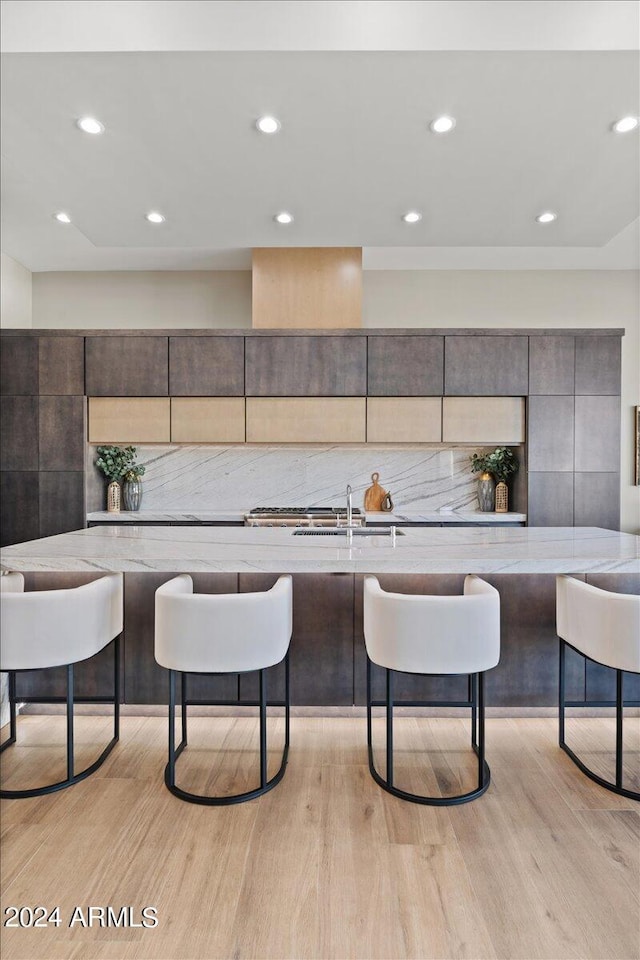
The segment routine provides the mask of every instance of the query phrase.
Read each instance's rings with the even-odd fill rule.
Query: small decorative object
[[[516,473],[519,465],[516,457],[511,448],[507,447],[498,447],[490,453],[483,455],[473,454],[470,458],[472,465],[472,471],[481,473],[478,485],[478,498],[481,511],[488,512],[494,510],[501,513],[508,512],[508,489],[507,482],[510,476]],[[495,480],[495,492],[493,488]]]
[[[383,506],[385,499],[389,496],[387,492],[379,483],[379,472],[374,472],[371,477],[373,484],[365,491],[364,498],[364,506],[365,512],[380,512],[384,510],[389,510],[392,508]]]
[[[393,509],[393,503],[390,492],[387,492],[383,501],[381,505],[381,510],[384,512],[391,512]]]
[[[119,513],[121,508],[121,488],[119,482],[114,480],[109,483],[107,489],[107,511],[113,513]]]
[[[125,510],[130,511],[139,511],[142,498],[142,485],[141,478],[145,468],[141,465],[137,465],[135,470],[128,471],[124,478],[123,493],[123,499]]]
[[[123,447],[115,446],[99,446],[97,450],[98,456],[95,463],[109,481],[107,492],[107,512],[119,513],[121,508],[121,490],[120,481],[128,476],[135,477],[138,481],[145,471],[144,467],[135,463],[136,448],[132,446]]]

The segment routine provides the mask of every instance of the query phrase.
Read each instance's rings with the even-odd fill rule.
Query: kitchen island
[[[501,596],[502,653],[500,663],[487,677],[487,706],[513,708],[551,708],[557,699],[557,640],[555,630],[555,575],[569,572],[607,590],[640,593],[640,537],[598,528],[406,528],[398,531],[394,542],[389,535],[355,537],[350,545],[345,536],[298,535],[294,529],[222,527],[142,527],[119,525],[83,530],[7,547],[0,551],[1,568],[25,573],[27,590],[75,586],[108,572],[125,573],[124,701],[133,705],[166,703],[167,678],[153,658],[154,591],[174,573],[192,573],[196,591],[217,593],[268,589],[280,573],[294,574],[294,631],[291,648],[293,702],[299,705],[348,707],[364,703],[365,661],[362,628],[362,584],[365,573],[375,573],[384,588],[409,593],[460,594],[466,573],[477,573],[496,586]],[[584,662],[569,652],[567,697],[578,702],[611,700],[615,681],[600,665]],[[231,676],[212,678],[193,677],[189,695],[240,703],[256,699],[251,677]],[[459,698],[465,696],[466,678],[429,678],[419,681],[406,674],[398,684],[398,698]],[[109,657],[78,667],[79,694],[86,696],[110,691]],[[35,674],[19,676],[19,695],[34,696],[63,692],[63,672],[52,680]],[[637,678],[628,678],[627,696],[638,698]],[[277,666],[273,686],[279,683]]]

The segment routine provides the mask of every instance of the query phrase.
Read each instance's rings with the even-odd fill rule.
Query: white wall
[[[633,486],[633,409],[640,401],[640,322],[639,273],[635,271],[371,271],[364,272],[363,297],[363,324],[367,327],[507,327],[570,328],[617,327],[627,330],[622,342],[622,405],[621,510],[622,529],[634,532],[640,530],[640,488]],[[40,273],[33,276],[33,327],[107,328],[200,327],[249,327],[251,322],[251,277],[249,272],[165,272],[69,273]]]
[[[55,272],[33,273],[33,325],[37,328],[136,328],[140,329],[190,327],[231,328],[251,326],[251,271],[106,271],[102,272]]]
[[[4,253],[0,253],[0,326],[8,328],[28,328],[32,326],[32,272]]]

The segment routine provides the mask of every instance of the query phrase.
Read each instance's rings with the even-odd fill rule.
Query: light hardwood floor
[[[488,720],[486,741],[493,782],[486,796],[463,806],[440,809],[407,803],[383,793],[370,778],[366,765],[364,719],[294,719],[289,767],[282,783],[266,796],[238,806],[209,808],[185,804],[169,794],[162,783],[167,723],[158,717],[124,718],[120,743],[96,776],[50,797],[2,803],[2,911],[8,906],[60,906],[63,925],[54,929],[2,929],[2,960],[134,960],[329,958],[504,958],[508,960],[579,958],[634,960],[640,956],[640,806],[599,788],[580,774],[556,745],[556,721],[548,719]],[[456,791],[470,783],[475,769],[467,751],[469,726],[461,719],[397,719],[396,780],[414,790]],[[253,719],[194,718],[190,725],[190,746],[179,761],[180,782],[193,791],[247,789],[254,783],[257,724]],[[62,775],[64,722],[60,717],[26,716],[19,720],[19,745],[3,754],[3,784],[8,788]],[[158,908],[158,928],[67,928],[75,906],[122,906]],[[612,720],[570,720],[569,734],[604,770],[614,738]],[[77,720],[80,764],[109,734],[109,719],[85,716]],[[627,722],[628,776],[639,782],[640,720]],[[275,720],[273,765],[283,732],[282,719]],[[376,741],[382,743],[382,723],[376,722]],[[218,759],[225,772],[209,772]]]

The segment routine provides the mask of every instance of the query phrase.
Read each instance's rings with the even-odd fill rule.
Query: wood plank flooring
[[[637,960],[640,956],[640,805],[603,790],[584,777],[558,748],[555,719],[487,720],[487,753],[493,783],[483,798],[460,807],[435,808],[406,803],[383,792],[370,778],[366,764],[366,722],[359,718],[294,718],[289,765],[283,782],[263,798],[236,806],[209,808],[183,803],[169,794],[162,781],[166,744],[166,721],[156,717],[125,717],[119,744],[98,774],[72,788],[44,798],[2,802],[2,914],[7,906],[60,906],[61,926],[41,929],[1,929],[2,960],[245,960],[361,960],[452,958],[523,960]],[[396,720],[396,780],[414,791],[457,792],[472,785],[476,765],[468,749],[468,725],[460,719],[406,719]],[[194,718],[190,723],[190,745],[179,760],[179,783],[192,791],[238,792],[255,785],[257,722],[252,718]],[[19,744],[2,754],[2,779],[7,789],[52,780],[64,774],[64,719],[26,715],[19,720]],[[74,907],[133,907],[138,923],[142,907],[157,907],[159,923],[155,929],[68,926]],[[568,722],[570,741],[606,770],[614,740],[613,720],[598,718]],[[89,762],[109,735],[108,717],[82,717],[77,720],[78,763]],[[640,783],[640,720],[629,719],[626,732],[628,781]],[[284,722],[275,718],[270,769],[276,770]],[[375,720],[376,744],[383,744],[383,721]]]

